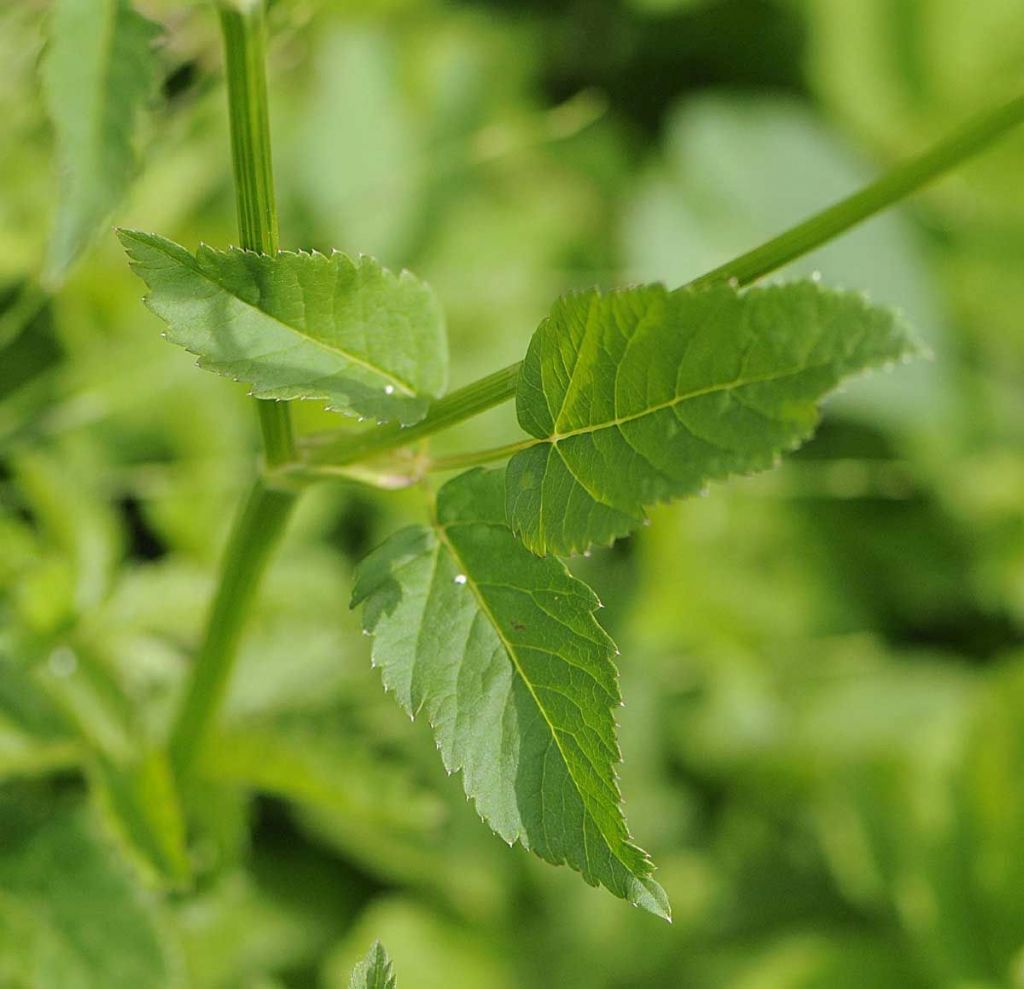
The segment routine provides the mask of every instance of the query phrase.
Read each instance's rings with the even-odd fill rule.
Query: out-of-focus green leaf
[[[971,908],[995,965],[1008,972],[1020,965],[1020,948],[1024,940],[1024,864],[1016,853],[1024,838],[1024,798],[1017,783],[1024,768],[1024,735],[1020,715],[1024,694],[1024,658],[1018,652],[994,669],[975,708],[967,736],[963,760],[958,767],[952,790],[963,818],[962,833],[972,887],[975,892]]]
[[[745,945],[742,961],[735,952],[735,966],[721,966],[729,972],[728,985],[733,989],[859,989],[867,984],[878,989],[925,989],[929,984],[898,944],[889,943],[884,938],[837,932],[825,936],[812,932],[799,932],[779,938],[762,947]]]
[[[349,902],[358,894],[354,877],[323,858],[313,858],[302,845],[295,848],[275,848],[271,856],[250,850],[246,857],[246,869],[224,873],[203,889],[177,904],[176,918],[184,946],[189,989],[226,989],[250,985],[312,964],[329,948],[337,934],[338,925],[346,923],[355,906]]]
[[[351,829],[360,828],[369,833],[380,831],[393,835],[434,830],[442,812],[435,797],[415,786],[408,773],[379,758],[374,759],[363,740],[335,727],[339,712],[331,712],[327,715],[296,715],[239,724],[224,730],[203,757],[202,772],[206,779],[226,782],[290,800],[297,805],[327,809],[337,813]]]
[[[810,80],[834,108],[839,118],[852,121],[874,139],[898,148],[911,148],[944,127],[994,100],[1006,98],[1020,83],[1016,62],[1024,32],[1014,0],[984,0],[964,6],[956,0],[906,0],[897,4],[882,0],[836,5],[827,0],[803,0],[807,13]],[[976,193],[995,207],[1007,192],[1017,210],[1024,201],[1002,182],[994,189],[977,188]],[[982,170],[1002,167],[1009,178],[1010,158],[996,151],[1005,160],[981,165]]]
[[[131,986],[135,989],[170,989],[181,986],[178,957],[153,902],[132,883],[130,873],[99,835],[96,822],[82,810],[65,807],[52,812],[45,820],[15,823],[16,818],[6,813],[0,828],[0,927],[12,920],[24,934],[17,947],[26,982],[33,989],[109,989],[113,986]]]
[[[324,964],[323,986],[327,989],[350,989],[350,977],[354,967],[363,959],[367,942],[377,938],[388,945],[388,952],[401,979],[399,985],[428,989],[509,989],[520,984],[495,939],[465,924],[457,924],[409,898],[390,897],[377,900],[365,911]]]
[[[324,399],[332,408],[363,417],[412,423],[424,416],[428,400],[443,392],[448,374],[443,315],[431,289],[407,272],[395,276],[367,256],[354,261],[337,252],[331,255],[280,252],[275,258],[235,249],[223,252],[202,245],[195,255],[160,236],[133,231],[119,232],[134,270],[148,285],[147,305],[168,324],[169,339],[200,357],[200,366],[251,385],[254,396],[267,399]]]
[[[630,5],[640,12],[652,15],[667,15],[708,2],[706,0],[629,0]]]
[[[847,376],[909,356],[915,349],[901,320],[892,312],[868,306],[860,296],[822,289],[811,282],[738,291],[726,286],[700,291],[649,286],[604,294],[594,291],[562,298],[535,334],[520,379],[516,401],[520,425],[539,442],[514,455],[507,469],[508,516],[513,529],[533,552],[575,553],[627,534],[643,522],[647,505],[695,493],[712,480],[765,469],[811,434],[819,418],[817,402]]]
[[[150,875],[160,882],[173,886],[183,885],[189,879],[190,867],[185,840],[185,823],[172,773],[165,754],[154,748],[134,757],[127,765],[120,765],[100,753],[94,760],[93,782],[106,823],[123,843],[128,853]]]
[[[18,194],[0,197],[0,281],[19,280],[38,266],[38,259],[45,249],[47,220],[53,193],[51,180],[52,149],[39,139],[43,110],[38,81],[39,60],[46,30],[40,10],[27,4],[5,4],[0,10],[0,116],[4,123],[4,153],[0,158],[0,185],[11,190],[17,188]]]
[[[380,941],[376,941],[371,947],[365,958],[354,968],[348,989],[396,989],[396,980],[390,958]]]
[[[103,461],[92,443],[71,441],[49,448],[27,448],[16,451],[11,459],[21,489],[29,501],[54,561],[68,570],[73,583],[73,607],[80,611],[96,607],[108,591],[123,548],[123,534],[118,517],[106,499],[95,475]]]
[[[77,735],[91,750],[104,753],[120,759],[128,759],[141,737],[139,712],[135,709],[118,676],[105,657],[84,643],[59,642],[37,666],[35,675],[52,701],[74,728]]]
[[[419,118],[405,102],[402,87],[404,67],[391,37],[368,23],[347,23],[324,32],[317,42],[315,79],[296,142],[282,152],[292,157],[302,191],[310,198],[317,233],[331,242],[387,259],[402,258],[421,210],[425,170],[421,131],[429,118]]]
[[[73,763],[80,757],[80,748],[67,722],[28,671],[0,654],[0,778],[41,773]]]
[[[463,772],[465,789],[484,819],[510,844],[517,841],[551,863],[570,865],[588,880],[660,916],[669,917],[669,906],[645,853],[631,842],[621,810],[615,768],[619,755],[611,709],[620,703],[613,644],[592,616],[599,603],[593,592],[552,559],[540,560],[521,548],[504,521],[504,486],[501,473],[477,470],[452,480],[439,492],[434,526],[398,532],[360,565],[352,604],[364,604],[364,627],[374,635],[374,663],[382,668],[385,685],[411,715],[424,711],[434,730],[446,769]]]
[[[57,0],[51,14],[48,45],[43,74],[47,103],[56,133],[57,152],[62,172],[62,193],[47,262],[47,279],[57,282],[116,207],[138,170],[137,131],[141,112],[152,97],[156,86],[156,65],[152,49],[160,28],[134,11],[129,0]]]

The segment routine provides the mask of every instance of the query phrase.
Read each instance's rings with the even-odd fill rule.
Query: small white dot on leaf
[[[458,585],[465,585],[468,579],[466,575],[459,573],[454,578],[454,583]]]

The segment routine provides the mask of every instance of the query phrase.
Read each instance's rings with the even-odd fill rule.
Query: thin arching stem
[[[746,286],[832,240],[912,194],[965,162],[1024,121],[1024,94],[974,118],[955,133],[924,153],[897,166],[874,182],[748,252],[688,283],[690,287],[701,288],[724,281]],[[394,425],[371,431],[357,438],[340,439],[310,452],[310,462],[348,464],[370,458],[429,436],[513,398],[522,365],[521,361],[461,388],[435,403],[424,420],[407,430]]]

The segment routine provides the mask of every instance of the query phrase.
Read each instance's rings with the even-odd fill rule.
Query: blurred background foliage
[[[1024,986],[1024,786],[1024,136],[1020,134],[908,205],[873,221],[778,276],[812,273],[906,310],[935,359],[857,383],[831,404],[818,438],[774,472],[659,511],[641,535],[574,564],[605,600],[602,618],[621,646],[623,787],[631,822],[676,907],[671,928],[493,838],[440,766],[426,725],[410,724],[382,691],[347,605],[353,562],[419,508],[414,498],[328,485],[305,500],[254,613],[221,734],[206,761],[186,849],[159,743],[201,628],[228,522],[253,468],[255,420],[244,393],[165,344],[109,231],[49,302],[30,301],[50,225],[56,175],[36,74],[47,4],[28,0],[0,9],[0,972],[4,988],[339,989],[374,936],[386,942],[407,989],[692,987],[696,989],[987,989]],[[271,93],[283,246],[368,252],[431,280],[447,308],[456,385],[517,359],[554,296],[573,287],[656,279],[678,285],[827,203],[1020,85],[1024,19],[1018,0],[278,0],[272,11]],[[217,22],[204,3],[138,0],[165,28],[162,98],[146,137],[146,169],[117,220],[195,245],[236,239]],[[515,435],[508,405],[436,442],[454,450]],[[339,425],[310,403],[297,412],[304,431]]]

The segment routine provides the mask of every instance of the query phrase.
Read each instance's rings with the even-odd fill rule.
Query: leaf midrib
[[[537,443],[557,443],[578,436],[618,427],[694,399],[752,385],[770,383],[788,378],[807,371],[815,370],[829,366],[834,361],[825,361],[817,364],[809,364],[758,377],[746,378],[740,377],[728,382],[722,382],[691,391],[625,416],[620,416],[595,424],[590,424],[563,432],[552,432],[549,436],[536,438]]]

